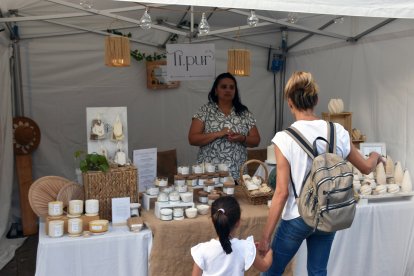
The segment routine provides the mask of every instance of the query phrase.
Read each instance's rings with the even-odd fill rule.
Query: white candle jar
[[[188,175],[189,173],[189,167],[187,166],[179,166],[177,169],[177,173],[183,175]]]
[[[214,188],[214,182],[211,180],[208,180],[204,181],[203,189],[205,192],[210,193]]]
[[[130,203],[130,213],[131,217],[138,217],[139,215],[139,207],[141,206],[140,203]]]
[[[179,192],[180,193],[187,192],[187,185],[176,185],[175,188],[175,190]]]
[[[98,214],[99,212],[99,200],[95,199],[89,199],[85,201],[85,207],[86,215],[89,216],[93,216]]]
[[[80,216],[83,212],[83,200],[70,200],[69,203],[69,214],[71,215]]]
[[[186,181],[187,186],[197,186],[198,184],[198,178],[197,178],[193,176],[189,176]]]
[[[205,164],[206,172],[210,173],[214,173],[215,171],[215,165],[214,165],[210,163],[207,163]]]
[[[62,220],[51,220],[53,221],[49,221],[48,230],[48,234],[49,236],[54,238],[63,236],[64,230],[64,221]]]
[[[197,164],[198,165],[193,165],[192,168],[192,172],[195,174],[202,174],[203,170],[201,165]]]
[[[168,178],[166,177],[157,177],[155,183],[156,186],[160,187],[164,187],[168,186]]]
[[[230,196],[234,195],[235,185],[235,183],[227,181],[223,185],[223,191],[226,195],[230,195]]]
[[[78,218],[72,218],[68,220],[68,230],[69,236],[80,236],[83,231],[83,223],[82,219]]]
[[[61,201],[53,201],[48,203],[48,215],[56,217],[57,216],[61,216],[63,213],[63,202]]]

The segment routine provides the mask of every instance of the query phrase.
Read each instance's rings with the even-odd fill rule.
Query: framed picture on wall
[[[385,157],[386,155],[386,144],[384,143],[361,143],[360,146],[360,150],[364,156],[368,156],[371,152],[376,152],[380,154]]]
[[[167,63],[164,59],[160,61],[150,61],[146,62],[147,76],[147,88],[155,90],[160,89],[170,89],[179,87],[180,82],[178,81],[169,81],[167,77]]]

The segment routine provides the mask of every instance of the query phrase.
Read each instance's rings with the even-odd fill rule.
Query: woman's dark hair
[[[211,212],[212,220],[221,245],[226,254],[230,254],[232,251],[230,239],[230,234],[239,220],[241,215],[240,205],[234,197],[229,196],[225,196],[219,198],[212,203]]]
[[[241,102],[238,89],[237,82],[235,78],[232,74],[227,72],[228,73],[223,73],[217,76],[210,91],[208,96],[209,102],[219,103],[218,102],[218,98],[215,91],[218,86],[219,82],[223,79],[228,78],[233,80],[235,84],[235,94],[232,102],[235,109],[236,114],[239,115],[243,112],[249,109],[244,105]]]

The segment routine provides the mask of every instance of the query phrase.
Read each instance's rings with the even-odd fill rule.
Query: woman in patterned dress
[[[215,164],[224,163],[228,165],[231,176],[236,180],[240,177],[240,168],[247,159],[247,147],[257,147],[260,141],[260,136],[256,125],[256,121],[251,113],[246,106],[241,103],[236,80],[232,74],[228,73],[221,73],[216,79],[208,96],[209,102],[201,107],[193,117],[188,136],[190,145],[200,146],[197,161],[199,163],[207,162]]]

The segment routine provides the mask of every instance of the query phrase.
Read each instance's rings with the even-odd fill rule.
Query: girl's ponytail
[[[231,240],[230,242],[231,237],[230,234],[240,219],[241,214],[240,207],[237,201],[234,197],[226,196],[218,199],[213,202],[211,209],[212,220],[221,245],[226,254],[232,253]]]
[[[219,237],[219,240],[223,249],[226,253],[226,254],[230,254],[232,251],[230,239],[229,239],[231,228],[230,228],[228,219],[223,210],[224,209],[219,209],[214,215],[213,222],[214,220],[214,225],[217,233]]]

